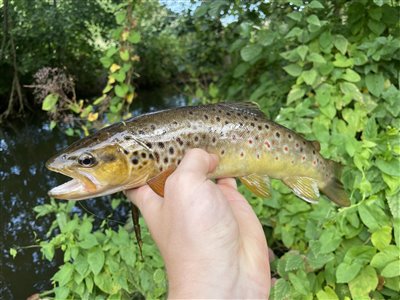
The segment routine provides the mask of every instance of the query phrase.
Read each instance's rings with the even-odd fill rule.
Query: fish
[[[251,192],[260,197],[271,197],[270,178],[279,179],[292,190],[295,195],[309,203],[317,203],[322,193],[339,206],[350,206],[350,200],[340,179],[342,166],[338,163],[323,157],[320,153],[320,144],[316,141],[309,141],[293,131],[268,119],[255,103],[248,102],[228,102],[224,103],[182,107],[144,114],[106,127],[89,136],[77,141],[47,161],[46,166],[49,170],[71,177],[71,180],[50,190],[49,195],[54,198],[74,200],[79,200],[106,195],[148,184],[158,195],[163,196],[165,183],[167,179],[178,166],[186,152],[192,148],[200,148],[219,157],[219,163],[216,169],[208,175],[210,179],[230,177],[238,178]]]

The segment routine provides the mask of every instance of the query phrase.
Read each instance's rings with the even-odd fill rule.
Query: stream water
[[[44,259],[38,248],[34,246],[37,238],[43,239],[53,220],[53,216],[36,219],[33,209],[35,206],[50,202],[46,192],[52,187],[65,182],[65,177],[54,173],[47,170],[44,165],[47,159],[76,139],[67,137],[64,133],[56,129],[52,131],[49,128],[49,123],[45,116],[33,115],[25,119],[0,126],[0,299],[25,299],[32,294],[51,288],[50,279],[57,270],[61,260],[56,258],[51,262]],[[137,100],[132,106],[134,115],[187,104],[188,99],[177,92],[163,88],[151,91],[141,91]],[[112,210],[110,201],[106,198],[98,198],[83,201],[85,208],[101,219],[111,215],[114,220],[125,222],[129,213],[129,209],[123,207],[116,211]],[[25,246],[33,246],[19,250],[17,256],[13,259],[9,252],[10,247],[17,248]],[[82,209],[77,205],[77,210]]]

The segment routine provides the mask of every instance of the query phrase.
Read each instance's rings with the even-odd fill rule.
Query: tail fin
[[[321,190],[328,198],[337,204],[341,206],[350,206],[351,203],[343,185],[340,180],[342,168],[340,164],[333,161],[329,161],[331,168],[332,172],[332,176],[328,180],[325,185]]]

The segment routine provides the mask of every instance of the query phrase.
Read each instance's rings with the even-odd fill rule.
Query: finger
[[[139,209],[146,220],[153,218],[157,215],[161,208],[162,202],[163,199],[159,196],[147,185],[146,185],[139,188],[135,189],[126,190],[125,193],[128,199],[136,205]]]
[[[225,187],[230,188],[236,190],[237,190],[237,184],[235,179],[233,178],[222,178],[217,180],[217,184],[221,187]]]
[[[207,178],[207,174],[213,171],[216,167],[218,163],[218,158],[216,155],[210,154],[205,151],[201,149],[190,149],[185,155],[182,161],[174,173],[178,176],[179,175],[183,175],[191,181],[203,181]]]

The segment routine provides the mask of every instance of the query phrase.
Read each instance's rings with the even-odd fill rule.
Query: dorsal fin
[[[316,151],[317,150],[319,152],[321,148],[320,143],[317,141],[311,141],[312,144]]]
[[[265,115],[260,109],[257,103],[253,102],[226,102],[224,103],[220,103],[217,105],[236,111],[240,111],[259,117],[265,117]]]

